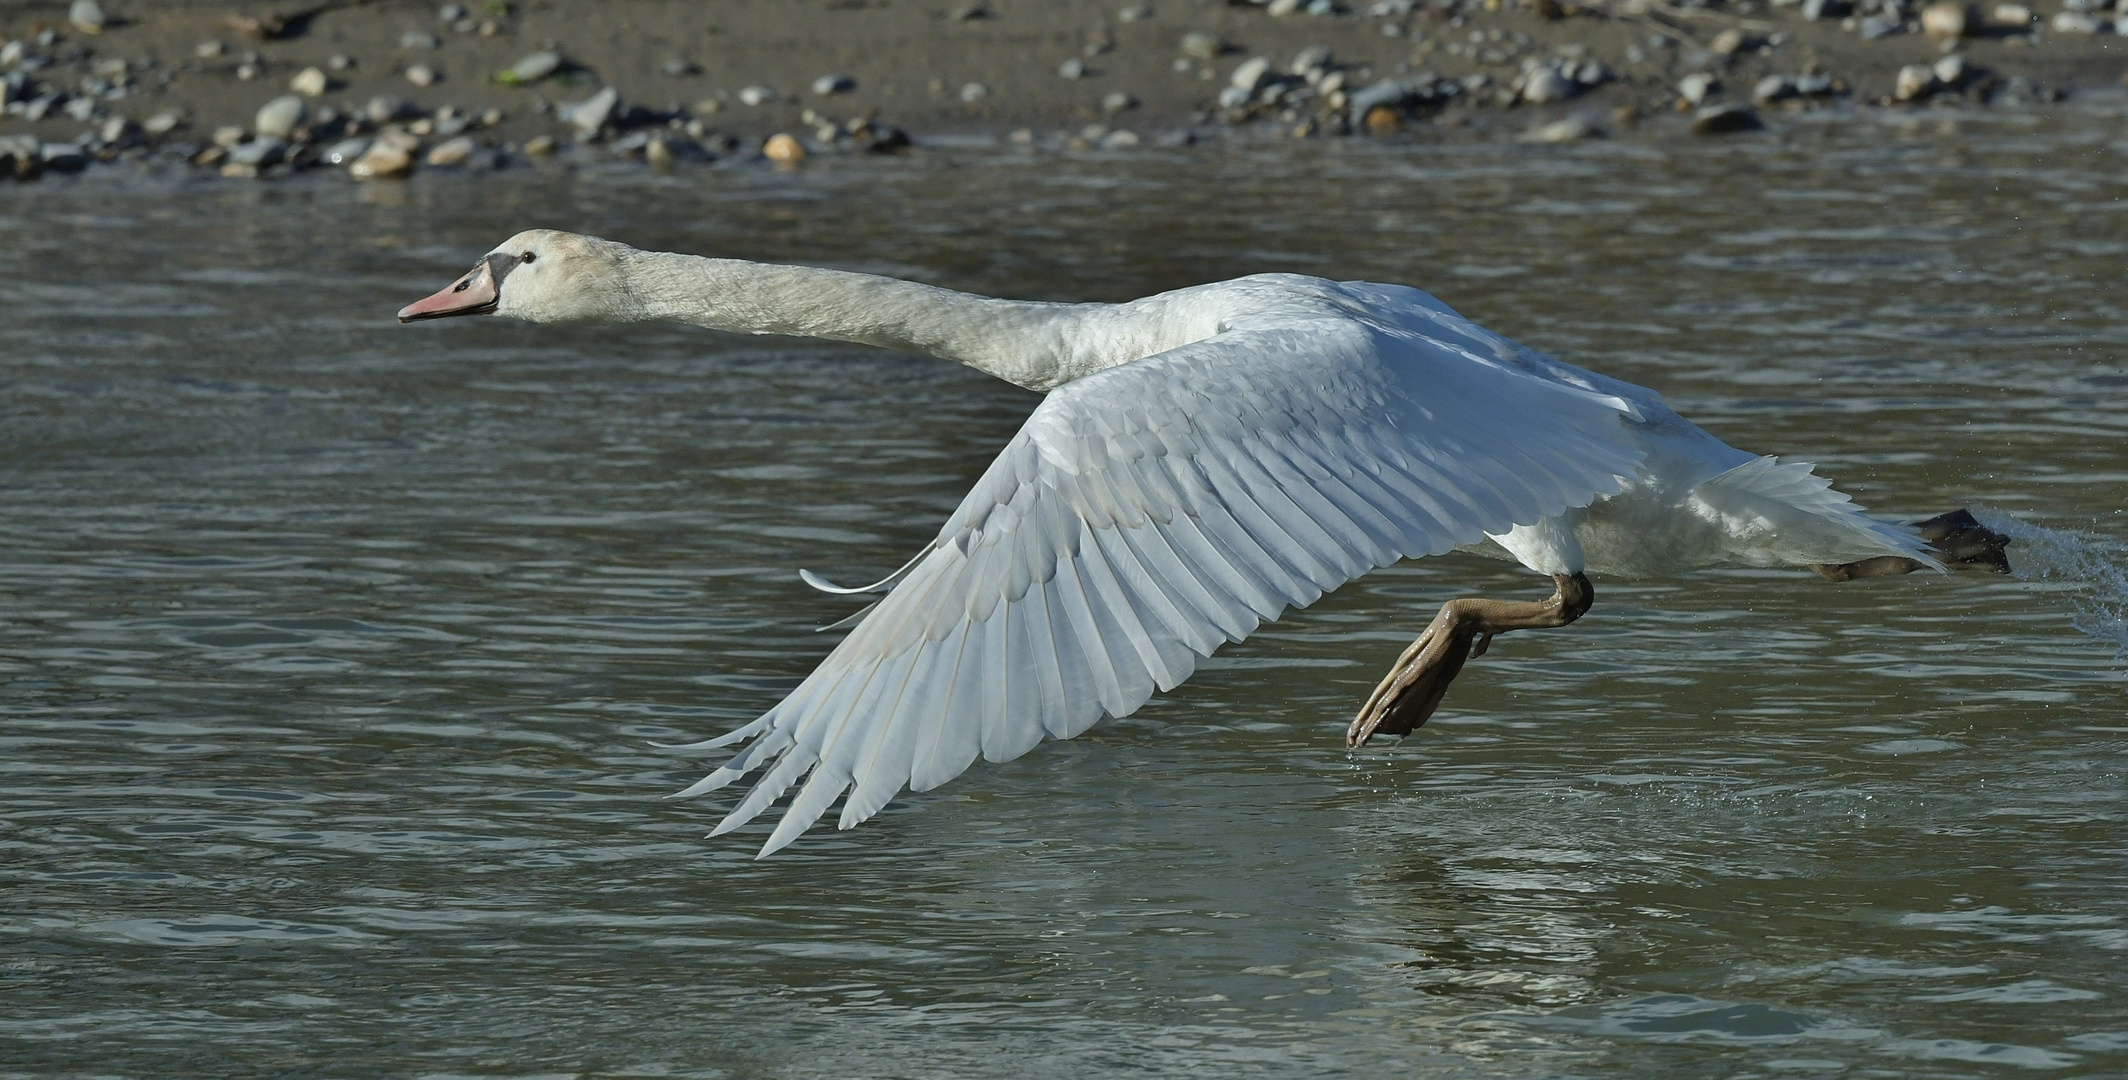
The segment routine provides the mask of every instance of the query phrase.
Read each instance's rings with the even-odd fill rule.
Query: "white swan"
[[[1637,574],[1718,564],[1811,565],[1836,578],[1942,566],[1941,560],[2001,565],[2001,540],[1956,514],[1911,528],[1870,518],[1804,464],[1734,450],[1669,410],[1655,392],[1564,364],[1473,324],[1414,288],[1281,275],[1254,276],[1113,305],[1012,302],[861,274],[644,251],[576,234],[537,230],[511,237],[453,285],[400,311],[402,322],[487,312],[540,322],[677,320],[720,330],[832,338],[955,360],[1048,395],[921,554],[869,590],[886,594],[790,696],[753,722],[695,748],[754,740],[682,796],[717,790],[761,766],[769,769],[715,832],[746,824],[802,778],[806,782],[760,851],[763,857],[789,844],[846,793],[840,827],[862,823],[905,786],[926,791],[960,774],[978,757],[1009,761],[1048,737],[1067,739],[1180,683],[1221,644],[1380,566],[1489,541],[1556,583],[1545,603],[1466,599],[1448,602],[1364,706],[1347,739],[1411,731],[1433,712],[1455,673],[1497,633],[1571,623],[1594,599],[1585,571]]]

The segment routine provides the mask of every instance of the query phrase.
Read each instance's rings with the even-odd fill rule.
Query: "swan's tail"
[[[1855,563],[1885,557],[1907,559],[1931,569],[1945,569],[1919,528],[1871,518],[1847,496],[1812,471],[1812,463],[1761,456],[1698,484],[1688,496],[1695,511],[1717,525],[1736,561],[1754,565],[1807,565]]]
[[[2128,653],[2128,544],[2086,532],[2052,529],[2026,522],[1984,507],[1975,516],[1983,527],[2010,538],[2018,546],[2013,575],[2019,579],[2062,585],[2076,613],[2071,625],[2087,635]]]

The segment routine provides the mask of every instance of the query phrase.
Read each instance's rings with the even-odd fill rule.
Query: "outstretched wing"
[[[1232,331],[1070,383],[1050,393],[946,523],[935,546],[791,695],[754,722],[697,748],[756,739],[683,796],[715,790],[764,765],[770,768],[715,831],[737,829],[810,774],[761,854],[787,846],[847,791],[840,827],[865,821],[905,786],[926,791],[965,771],[977,756],[1009,761],[1046,738],[1072,738],[1106,715],[1123,716],[1189,677],[1200,657],[1357,576],[1407,557],[1439,553],[1615,492],[1640,459],[1626,428],[1634,407],[1617,398],[1553,381],[1453,342],[1350,321],[1330,319],[1275,329]]]

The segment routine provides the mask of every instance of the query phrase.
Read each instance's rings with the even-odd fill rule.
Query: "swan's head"
[[[402,323],[462,315],[498,314],[534,322],[601,322],[627,318],[632,305],[620,268],[626,254],[634,249],[599,238],[551,230],[528,230],[510,238],[487,254],[472,270],[439,292],[400,309],[398,319]]]

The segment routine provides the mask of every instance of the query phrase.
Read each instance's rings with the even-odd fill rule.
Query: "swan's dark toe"
[[[2011,566],[2005,550],[2012,538],[1984,527],[1967,509],[1961,508],[1914,524],[1942,563],[1955,569],[1969,569],[2008,573]]]
[[[2012,538],[1984,527],[1967,509],[1960,508],[1913,524],[1941,563],[1950,569],[2010,572],[2010,564],[2005,550]],[[1829,581],[1844,581],[1871,577],[1900,575],[1922,569],[1924,564],[1915,560],[1896,556],[1882,556],[1850,563],[1813,565],[1813,569]]]

